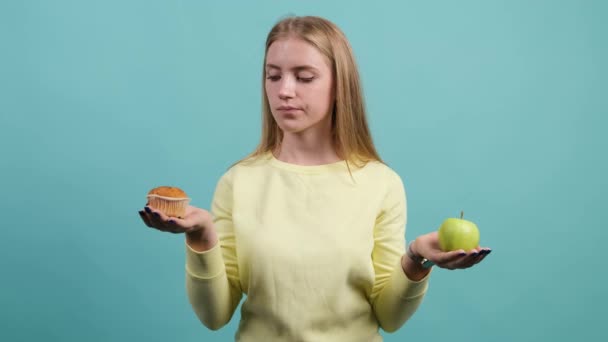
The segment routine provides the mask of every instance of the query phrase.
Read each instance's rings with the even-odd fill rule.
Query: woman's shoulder
[[[241,175],[251,175],[257,170],[263,169],[267,165],[270,158],[268,154],[262,154],[258,155],[248,156],[242,159],[235,162],[227,168],[224,172],[221,177],[223,179],[232,179]]]
[[[394,168],[382,161],[375,160],[373,161],[369,161],[359,167],[353,168],[352,177],[354,183],[360,185],[364,188],[371,188],[376,189],[373,191],[390,192],[401,189],[404,189],[404,184],[400,175]]]
[[[373,176],[382,178],[389,179],[401,178],[398,172],[390,166],[384,162],[376,160],[368,161],[361,167],[357,168],[357,170],[363,171]]]
[[[265,166],[267,166],[272,156],[270,152],[262,153],[258,154],[250,155],[236,162],[230,167],[229,171],[238,172],[247,172],[256,169],[262,168]]]

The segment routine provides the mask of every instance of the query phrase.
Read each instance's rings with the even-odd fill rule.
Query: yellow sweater
[[[405,250],[406,197],[402,181],[398,174],[384,164],[372,162],[358,169],[351,165],[352,179],[345,162],[314,166],[302,166],[279,161],[269,153],[254,161],[236,165],[226,172],[218,182],[211,209],[220,242],[209,251],[198,253],[186,245],[186,286],[191,305],[203,324],[214,331],[229,322],[244,293],[248,295],[241,308],[241,320],[235,336],[236,341],[304,341],[323,342],[382,341],[379,326],[390,333],[400,328],[417,309],[428,287],[428,277],[416,282],[408,279],[399,262]]]

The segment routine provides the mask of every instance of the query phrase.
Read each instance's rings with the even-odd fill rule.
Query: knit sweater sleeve
[[[203,252],[196,252],[186,244],[186,288],[188,297],[194,311],[202,323],[210,329],[216,330],[227,324],[232,317],[242,297],[242,292],[240,284],[236,250],[236,244],[232,216],[232,187],[228,172],[218,182],[212,203],[211,212],[214,219],[214,223],[220,242],[210,250]]]
[[[375,280],[371,296],[372,306],[380,326],[387,332],[393,332],[399,329],[414,313],[420,305],[428,287],[428,275],[420,281],[413,281],[407,278],[401,265],[401,258],[405,252],[406,197],[403,182],[397,173],[389,169],[387,177],[389,181],[385,197],[375,223],[374,234],[374,245],[372,256],[375,273]]]

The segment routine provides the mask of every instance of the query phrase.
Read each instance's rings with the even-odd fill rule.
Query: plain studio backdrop
[[[494,250],[477,268],[461,271],[434,270],[428,294],[418,312],[396,334],[383,333],[386,341],[560,341],[605,339],[606,273],[603,252],[608,236],[606,222],[608,161],[607,118],[608,2],[602,1],[401,1],[387,2],[317,1],[55,1],[3,1],[0,5],[0,203],[0,341],[232,341],[240,316],[238,309],[230,324],[215,333],[204,328],[191,310],[184,289],[184,236],[156,232],[144,226],[137,213],[143,206],[148,189],[162,184],[185,188],[195,204],[208,209],[217,180],[228,167],[256,147],[260,132],[261,75],[265,36],[275,22],[289,14],[325,16],[341,27],[351,41],[360,68],[373,136],[383,158],[404,180],[408,198],[407,240],[436,229],[445,218],[463,215],[479,224],[482,244]]]

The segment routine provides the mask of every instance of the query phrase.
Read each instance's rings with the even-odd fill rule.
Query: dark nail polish
[[[465,252],[461,252],[460,251],[459,256],[464,256],[467,254]]]
[[[144,211],[138,211],[139,215],[142,216],[144,215]]]
[[[151,213],[151,209],[150,208],[146,206],[145,208],[144,208],[147,213]]]
[[[171,224],[175,224],[175,221],[173,220],[168,220],[168,223]]]
[[[491,253],[493,251],[491,250],[486,250],[485,254],[487,255]]]
[[[156,218],[160,218],[160,214],[155,212],[153,214]]]
[[[475,252],[474,251],[471,255],[474,257],[478,256],[479,253]]]

